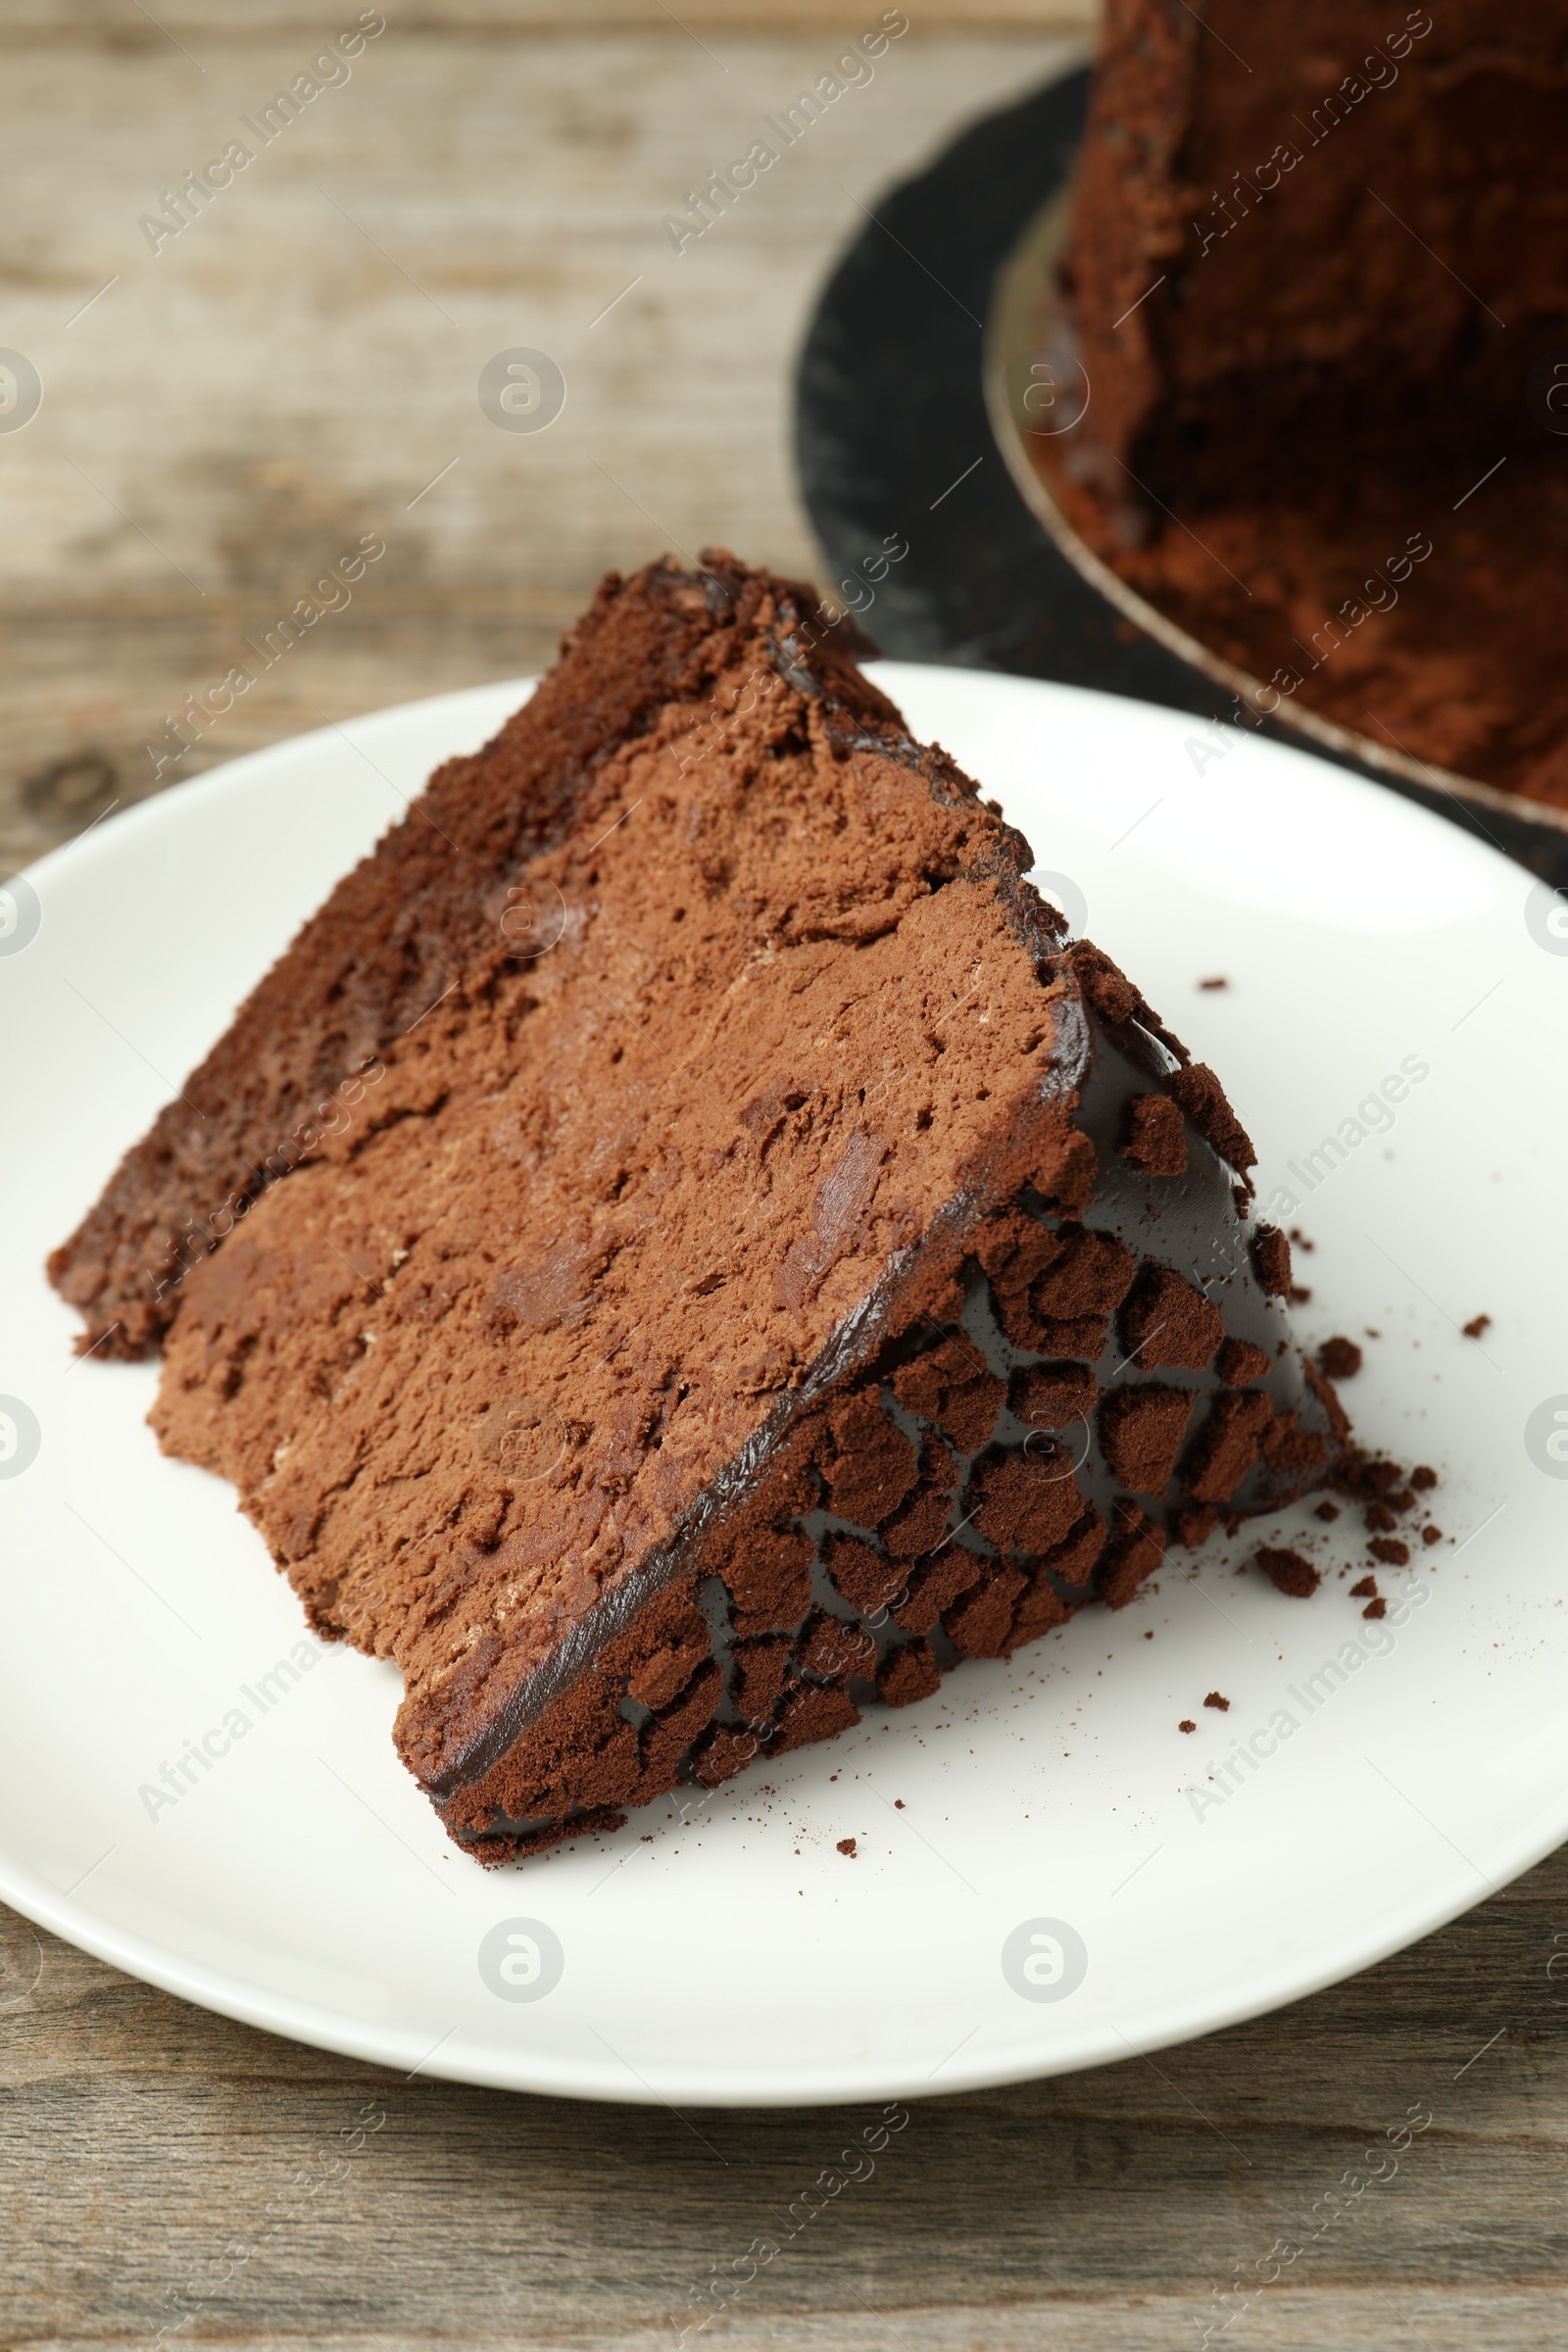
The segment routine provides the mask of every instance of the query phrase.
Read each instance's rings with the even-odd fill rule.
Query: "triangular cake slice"
[[[939,749],[917,747],[804,590],[712,553],[695,574],[666,562],[606,585],[534,697],[480,754],[455,761],[310,922],[53,1265],[110,1350],[166,1348],[156,1426],[167,1449],[229,1477],[320,1634],[396,1660],[406,1680],[398,1746],[458,1840],[489,1860],[619,1822],[626,1808],[840,1732],[869,1703],[918,1699],[959,1659],[1006,1654],[1095,1601],[1128,1603],[1175,1533],[1187,1540],[1324,1480],[1342,1454],[1345,1417],[1287,1334],[1288,1245],[1250,1214],[1250,1147],[1214,1075],[1192,1061],[1128,980],[1028,887],[1029,849]]]

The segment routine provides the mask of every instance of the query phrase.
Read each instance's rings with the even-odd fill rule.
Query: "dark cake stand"
[[[1239,672],[1184,635],[1101,567],[1062,520],[1020,449],[998,440],[1008,431],[994,385],[988,402],[988,333],[1004,266],[1068,185],[1085,122],[1090,76],[1082,68],[971,128],[920,174],[887,193],[831,276],[806,340],[797,382],[797,458],[804,499],[839,593],[858,610],[881,651],[893,658],[1010,671],[1123,694],[1212,719],[1227,716]],[[1568,819],[1480,783],[1428,768],[1301,710],[1294,722],[1265,718],[1257,731],[1324,758],[1406,796],[1487,840],[1558,887],[1568,888]]]

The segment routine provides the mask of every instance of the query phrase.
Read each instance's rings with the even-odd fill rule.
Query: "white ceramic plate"
[[[396,1673],[348,1651],[303,1647],[295,1601],[220,1482],[160,1456],[145,1423],[155,1370],[72,1360],[73,1316],[43,1284],[41,1262],[306,914],[444,757],[481,743],[524,692],[506,683],[386,712],[249,757],[110,821],[34,868],[0,957],[9,1133],[0,1386],[17,1436],[0,1481],[0,1894],[33,1920],[142,1979],[267,2029],[408,2070],[580,2096],[699,2103],[776,2103],[902,2097],[1074,2069],[1205,2033],[1341,1979],[1449,1919],[1568,1838],[1565,1569],[1568,1451],[1568,1278],[1559,1240],[1568,1097],[1561,1078],[1568,947],[1524,872],[1396,796],[1294,753],[1130,702],[983,674],[888,664],[880,672],[918,735],[938,738],[1001,799],[1074,909],[1227,1084],[1261,1152],[1260,1192],[1290,1183],[1315,1251],[1298,1259],[1304,1337],[1379,1330],[1348,1397],[1364,1440],[1442,1471],[1436,1514],[1450,1540],[1382,1582],[1390,1616],[1368,1624],[1337,1576],[1303,1605],[1219,1555],[1192,1581],[1179,1553],[1137,1607],[1090,1614],[1008,1664],[968,1664],[932,1699],[623,1832],[490,1876],[454,1850],[390,1748]],[[175,1799],[155,1803],[165,1766],[205,1740],[209,1758]],[[1286,1174],[1334,1135],[1314,1191]],[[1404,1070],[1389,1119],[1365,1103]],[[1304,1509],[1274,1526],[1328,1541]],[[1346,1516],[1340,1559],[1364,1540]]]

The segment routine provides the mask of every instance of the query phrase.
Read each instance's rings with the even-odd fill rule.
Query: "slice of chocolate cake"
[[[870,1700],[912,1701],[961,1658],[1006,1654],[1098,1598],[1120,1608],[1158,1564],[1171,1528],[1187,1539],[1323,1480],[1341,1454],[1345,1417],[1287,1339],[1288,1246],[1249,1214],[1250,1147],[1222,1092],[1101,952],[1072,944],[1024,879],[1031,853],[939,750],[918,747],[804,590],[712,554],[695,575],[666,563],[606,585],[535,696],[480,754],[454,761],[309,924],[52,1265],[107,1348],[167,1353],[155,1423],[166,1448],[230,1478],[320,1633],[397,1661],[407,1684],[396,1739],[454,1837],[487,1860],[618,1823],[625,1808],[838,1732]]]
[[[1504,18],[1478,0],[1432,8],[1323,0],[1307,14],[1288,0],[1109,0],[1061,273],[1091,400],[1075,431],[1032,442],[1037,463],[1080,536],[1162,614],[1261,683],[1264,711],[1292,700],[1387,746],[1534,799],[1568,808],[1568,705],[1556,622],[1568,477],[1568,155],[1560,135],[1568,73],[1568,0],[1547,0]]]

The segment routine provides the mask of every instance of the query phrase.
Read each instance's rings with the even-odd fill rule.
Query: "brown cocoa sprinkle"
[[[1350,1588],[1350,1596],[1358,1598],[1377,1598],[1377,1587],[1375,1577],[1368,1573]]]
[[[1340,1515],[1339,1506],[1328,1500],[1324,1500],[1315,1507],[1314,1516],[1324,1523],[1333,1523]]]
[[[1363,1619],[1381,1619],[1386,1615],[1387,1601],[1380,1596],[1370,1600],[1362,1611]]]
[[[1224,1712],[1229,1710],[1230,1700],[1217,1690],[1212,1690],[1205,1697],[1203,1703],[1205,1707]]]
[[[1315,1243],[1307,1238],[1298,1227],[1291,1227],[1289,1231],[1289,1238],[1293,1246],[1309,1252],[1315,1249]]]
[[[1163,1176],[1183,1174],[1187,1165],[1186,1131],[1180,1106],[1169,1097],[1158,1092],[1134,1098],[1125,1108],[1124,1139],[1117,1149],[1130,1164],[1148,1174]]]
[[[1462,1327],[1464,1336],[1479,1341],[1492,1323],[1493,1319],[1490,1314],[1480,1313]]]
[[[1360,1370],[1362,1363],[1362,1350],[1355,1343],[1343,1336],[1335,1336],[1324,1342],[1318,1349],[1318,1364],[1325,1377],[1336,1381],[1351,1378]]]
[[[1199,987],[1201,991],[1215,991],[1222,990],[1228,987],[1229,983],[1227,977],[1219,975],[1200,979]]]
[[[849,1858],[856,1858],[858,1851],[857,1839],[853,1837],[849,1837],[838,1841],[837,1846],[838,1851]]]
[[[1436,1487],[1438,1480],[1436,1472],[1428,1466],[1419,1465],[1410,1471],[1409,1486],[1419,1491],[1426,1491]]]
[[[1300,1553],[1289,1548],[1260,1547],[1255,1556],[1255,1564],[1267,1575],[1278,1590],[1294,1597],[1308,1598],[1316,1591],[1321,1580],[1319,1573]]]
[[[1222,1382],[1231,1387],[1244,1387],[1263,1377],[1270,1368],[1270,1359],[1265,1350],[1251,1343],[1232,1337],[1226,1339],[1217,1355],[1215,1367]]]
[[[895,1809],[905,1809],[905,1800],[899,1799],[894,1800]]]
[[[1220,1514],[1212,1505],[1185,1505],[1175,1512],[1173,1520],[1173,1533],[1176,1541],[1188,1548],[1196,1548],[1207,1540],[1219,1524]]]
[[[1290,1301],[1297,1304],[1303,1304],[1310,1301],[1313,1292],[1308,1288],[1292,1283],[1289,1293]]]
[[[1178,1727],[1179,1731],[1184,1734],[1196,1733],[1197,1725],[1195,1720],[1189,1718],[1180,1720]]]
[[[1270,1297],[1283,1297],[1289,1291],[1291,1277],[1290,1245],[1285,1234],[1276,1227],[1264,1225],[1258,1228],[1250,1247],[1251,1260],[1260,1285]]]
[[[1389,1538],[1374,1538],[1369,1542],[1368,1548],[1375,1557],[1386,1564],[1401,1566],[1407,1564],[1410,1556],[1408,1545],[1402,1542]]]
[[[1422,1540],[1424,1544],[1429,1546],[1437,1544],[1443,1540],[1443,1531],[1434,1524],[1429,1524],[1422,1530]]]

